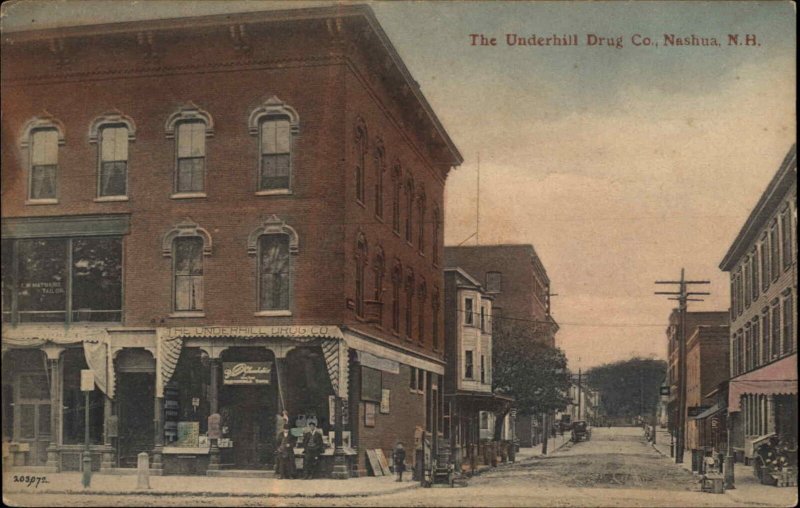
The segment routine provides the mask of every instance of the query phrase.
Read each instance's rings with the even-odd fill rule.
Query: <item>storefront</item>
[[[514,424],[510,416],[513,399],[507,396],[489,393],[459,391],[445,396],[450,425],[448,431],[451,447],[454,453],[453,459],[456,466],[466,470],[474,471],[478,465],[496,465],[498,461],[508,460],[513,453],[511,449],[514,433],[510,431]]]

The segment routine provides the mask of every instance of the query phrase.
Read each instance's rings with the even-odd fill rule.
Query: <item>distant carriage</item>
[[[586,421],[578,420],[572,422],[571,437],[571,442],[588,441],[591,437],[591,428]]]

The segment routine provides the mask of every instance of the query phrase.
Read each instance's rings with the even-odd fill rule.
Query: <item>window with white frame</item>
[[[56,128],[42,128],[32,131],[30,138],[30,156],[31,162],[30,166],[29,199],[34,200],[57,199],[57,191],[58,154],[59,134]]]
[[[471,350],[466,350],[464,357],[464,378],[469,379],[474,379],[474,352]]]
[[[205,147],[206,125],[203,121],[187,121],[178,124],[176,137],[177,149],[176,174],[175,189],[176,193],[184,193],[203,192],[205,188],[205,163],[206,151]]]
[[[127,196],[128,153],[129,131],[125,125],[106,125],[99,128],[100,150],[98,192],[98,197]]]
[[[794,350],[795,346],[795,342],[793,336],[794,331],[793,328],[793,298],[791,293],[787,293],[782,301],[783,328],[782,332],[783,346],[782,350],[784,355]]]
[[[269,116],[262,121],[260,128],[261,136],[260,141],[261,149],[259,191],[286,189],[290,189],[292,139],[290,119],[286,117]]]
[[[480,358],[480,379],[482,384],[486,384],[486,360],[485,355],[482,354]]]
[[[464,298],[464,323],[468,325],[474,325],[474,317],[473,298]]]
[[[486,326],[487,314],[487,310],[485,305],[482,305],[480,309],[480,328],[482,332],[488,331],[487,330]]]

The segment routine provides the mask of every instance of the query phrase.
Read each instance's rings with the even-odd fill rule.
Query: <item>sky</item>
[[[717,266],[795,139],[795,90],[796,12],[791,2],[400,2],[369,2],[383,27],[466,161],[449,175],[446,185],[445,243],[459,244],[476,232],[477,178],[480,169],[480,243],[533,243],[553,284],[552,314],[561,327],[555,342],[566,352],[573,371],[636,356],[662,358],[666,356],[665,327],[674,302],[654,295],[654,280],[677,278],[684,267],[689,278],[711,280],[707,301],[690,304],[690,310],[728,310],[728,277]],[[327,2],[204,1],[200,2],[152,1],[20,2],[3,6],[2,30],[331,4]],[[524,37],[578,34],[579,46],[507,46],[508,33]],[[716,38],[720,46],[664,47],[664,34]],[[728,34],[755,34],[757,46],[728,45]],[[622,38],[622,47],[586,45],[588,36]],[[471,46],[471,33],[497,38],[497,46]],[[658,46],[633,46],[632,36],[650,37]]]

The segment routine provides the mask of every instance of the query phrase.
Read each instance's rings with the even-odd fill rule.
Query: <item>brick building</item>
[[[416,426],[436,434],[440,426],[444,346],[442,256],[444,179],[463,160],[368,6],[339,6],[84,26],[4,33],[2,71],[3,437],[11,443],[17,461],[51,471],[78,469],[84,430],[80,370],[92,370],[96,385],[89,401],[93,467],[107,472],[134,466],[137,452],[150,452],[154,471],[219,474],[224,469],[266,469],[273,463],[274,438],[283,409],[299,433],[309,420],[317,420],[327,439],[336,428],[344,446],[326,449],[323,466],[342,465],[347,453],[354,472],[365,474],[365,449],[391,449],[397,440],[412,443]]]
[[[673,309],[668,319],[669,324],[666,330],[668,366],[666,384],[670,388],[667,402],[667,424],[669,431],[675,433],[678,427],[679,370],[680,317],[679,309]],[[688,344],[690,339],[697,331],[699,327],[722,327],[728,324],[728,312],[710,311],[711,312],[686,312],[686,319],[687,360],[688,358]],[[684,430],[688,429],[688,421],[684,420]],[[688,390],[692,385],[687,382],[687,399],[688,397]],[[688,362],[687,364],[687,381],[688,379]],[[688,442],[684,439],[685,448]],[[686,404],[687,412],[690,404]]]
[[[713,398],[708,397],[719,385],[728,379],[728,334],[729,330],[727,325],[709,326],[702,325],[696,327],[687,340],[686,352],[687,398],[686,404],[688,416],[686,427],[686,449],[701,451],[713,447],[711,436],[706,434],[704,424],[706,419],[714,417],[725,409],[716,405]]]
[[[752,458],[755,447],[772,434],[797,442],[797,246],[794,234],[797,230],[797,173],[796,146],[793,146],[769,183],[720,264],[722,270],[730,273],[731,289],[730,324],[730,379],[728,394],[728,415],[733,448],[738,457]]]

